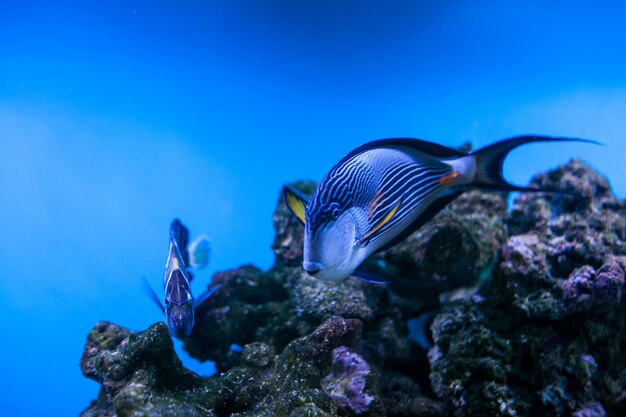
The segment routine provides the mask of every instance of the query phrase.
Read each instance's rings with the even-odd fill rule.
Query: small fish
[[[553,141],[575,141],[599,144],[593,140],[539,136],[520,136],[499,141],[473,152],[467,153],[434,143],[416,139],[383,139],[367,143],[350,152],[333,167],[318,186],[310,200],[300,192],[288,186],[283,187],[284,202],[305,227],[303,265],[305,272],[320,279],[338,281],[351,275],[371,282],[385,283],[359,266],[371,254],[388,249],[403,240],[429,220],[463,192],[476,188],[505,191],[551,191],[512,185],[502,177],[503,162],[510,151],[526,143]]]
[[[211,251],[210,243],[209,239],[205,235],[201,235],[192,241],[189,245],[189,250],[188,248],[189,256],[189,261],[188,266],[194,269],[199,269],[204,268],[208,265]]]
[[[205,292],[197,299],[193,298],[190,285],[192,277],[186,266],[189,262],[190,255],[187,249],[189,234],[188,229],[176,218],[170,226],[170,239],[168,257],[166,263],[164,278],[164,297],[163,304],[148,283],[144,280],[144,286],[149,296],[165,314],[168,327],[173,336],[179,338],[185,338],[191,334],[194,324],[195,309],[210,297],[219,287],[215,287]],[[208,240],[201,246],[203,261],[208,261]]]

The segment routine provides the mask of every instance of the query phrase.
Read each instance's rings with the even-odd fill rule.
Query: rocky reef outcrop
[[[219,374],[205,379],[185,369],[177,358],[166,326],[160,322],[137,334],[111,323],[98,322],[88,337],[81,363],[82,374],[102,384],[100,396],[83,412],[84,416],[409,416],[421,417],[468,416],[623,416],[626,409],[626,304],[623,296],[626,265],[626,203],[615,198],[606,179],[579,160],[532,178],[532,184],[559,193],[522,193],[507,211],[506,195],[476,191],[465,193],[401,244],[366,261],[368,269],[391,278],[391,285],[376,285],[351,278],[339,283],[327,283],[308,276],[301,269],[303,229],[280,200],[275,213],[274,266],[266,272],[249,265],[215,274],[212,283],[222,285],[214,299],[197,310],[196,327],[183,346],[195,359],[214,361]],[[304,182],[294,185],[310,195],[316,185]]]
[[[432,329],[435,346],[429,351],[431,385],[435,394],[446,402],[455,416],[483,415],[610,416],[624,415],[626,407],[626,307],[623,296],[626,262],[624,242],[626,205],[613,196],[607,180],[580,161],[573,161],[565,166],[533,178],[532,183],[539,187],[560,190],[556,194],[530,193],[519,195],[507,219],[509,237],[502,247],[498,263],[476,297],[447,304],[435,318]]]

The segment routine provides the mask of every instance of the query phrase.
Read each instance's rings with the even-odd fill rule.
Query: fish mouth
[[[304,261],[303,264],[303,268],[309,275],[314,276],[324,269],[324,265],[320,262]]]

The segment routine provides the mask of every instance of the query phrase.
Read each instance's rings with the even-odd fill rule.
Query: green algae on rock
[[[183,367],[174,350],[173,343],[166,325],[162,323],[157,323],[141,333],[134,333],[110,323],[100,322],[90,333],[81,365],[84,375],[101,383],[102,387],[98,400],[93,402],[89,408],[83,412],[82,416],[129,416],[133,415],[154,416],[200,416],[215,415],[210,410],[216,406],[210,399],[208,386],[215,385],[212,381],[206,381]]]
[[[322,389],[320,380],[331,371],[333,350],[341,346],[350,346],[357,340],[362,328],[361,321],[333,316],[307,336],[294,340],[276,357],[269,346],[256,343],[244,347],[244,364],[232,368],[225,374],[211,378],[203,378],[183,368],[173,349],[173,345],[166,326],[159,322],[145,331],[134,333],[109,323],[99,323],[88,338],[89,351],[82,363],[84,373],[103,384],[100,395],[82,415],[87,416],[249,416],[293,416],[308,415],[331,416],[338,415],[338,408]],[[373,411],[362,415],[373,416],[385,415],[378,398],[370,407]],[[99,337],[103,330],[115,336],[115,343],[103,343],[105,338]]]

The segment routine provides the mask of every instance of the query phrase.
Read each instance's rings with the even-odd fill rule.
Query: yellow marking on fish
[[[460,173],[456,171],[452,171],[452,172],[438,179],[439,184],[443,185],[447,185],[454,181],[456,178],[460,176]]]
[[[288,206],[293,213],[304,225],[306,223],[305,212],[305,205],[302,199],[298,198],[297,196],[292,193],[287,191],[285,194],[285,199]]]
[[[363,237],[360,241],[361,244],[366,241],[375,233],[386,224],[391,220],[398,210],[402,202],[402,200],[400,200],[386,216],[369,232]]]

